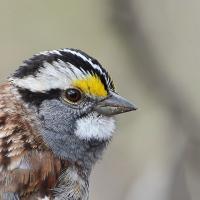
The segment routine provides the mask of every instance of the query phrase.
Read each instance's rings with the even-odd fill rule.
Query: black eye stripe
[[[60,98],[62,91],[59,89],[53,89],[44,93],[36,92],[31,92],[30,90],[26,89],[18,88],[18,92],[19,92],[22,98],[22,100],[26,102],[27,103],[28,103],[38,106],[45,100],[58,99]]]

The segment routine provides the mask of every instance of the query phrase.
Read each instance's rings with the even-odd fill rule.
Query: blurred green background
[[[0,0],[0,53],[1,57],[0,76],[2,81],[20,65],[23,60],[40,51],[69,47],[81,49],[98,59],[112,75],[118,92],[138,105],[138,111],[119,116],[117,121],[118,127],[112,143],[105,152],[103,160],[97,163],[91,178],[90,199],[96,200],[199,200],[200,194],[200,142],[199,131],[200,107],[199,100],[200,94],[199,90],[200,66],[200,20],[200,1],[194,0],[189,1],[173,0],[164,1],[154,0],[147,1],[143,0],[83,0],[70,1],[64,0],[52,1],[9,0],[5,1]]]

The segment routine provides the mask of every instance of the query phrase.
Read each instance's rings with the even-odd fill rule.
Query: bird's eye
[[[71,103],[75,103],[79,102],[82,98],[82,94],[80,90],[74,88],[70,88],[66,90],[63,92],[63,98],[64,100],[69,102]]]

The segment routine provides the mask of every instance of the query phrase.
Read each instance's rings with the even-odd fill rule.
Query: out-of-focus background
[[[90,199],[97,200],[200,200],[200,105],[199,101],[200,95],[200,9],[200,0],[168,0],[164,1],[156,0],[82,0],[70,1],[62,0],[56,1],[24,0],[0,1],[0,77],[2,81],[21,64],[23,60],[40,51],[67,47],[80,48],[98,59],[111,73],[118,92],[136,103],[140,109],[136,112],[128,113],[118,117],[118,129],[113,141],[105,153],[103,161],[97,163],[92,175],[91,180]]]

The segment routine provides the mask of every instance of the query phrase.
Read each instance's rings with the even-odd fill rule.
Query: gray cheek
[[[39,109],[39,113],[40,121],[42,121],[40,132],[43,138],[45,143],[51,148],[55,155],[62,158],[73,162],[77,161],[81,161],[81,162],[89,172],[91,169],[93,163],[95,163],[102,153],[102,152],[106,145],[107,141],[103,142],[98,142],[97,147],[93,147],[89,141],[83,140],[78,137],[74,134],[76,121],[85,113],[90,112],[91,108],[91,104],[84,105],[84,109],[74,109],[64,104],[58,100],[45,100],[41,105]],[[85,110],[86,106],[88,109]]]
[[[62,134],[71,132],[73,130],[74,118],[76,115],[77,114],[72,108],[68,107],[62,103],[58,100],[45,100],[41,105],[39,111],[39,116],[43,123],[42,124],[43,127],[48,130],[54,132],[54,134]]]

